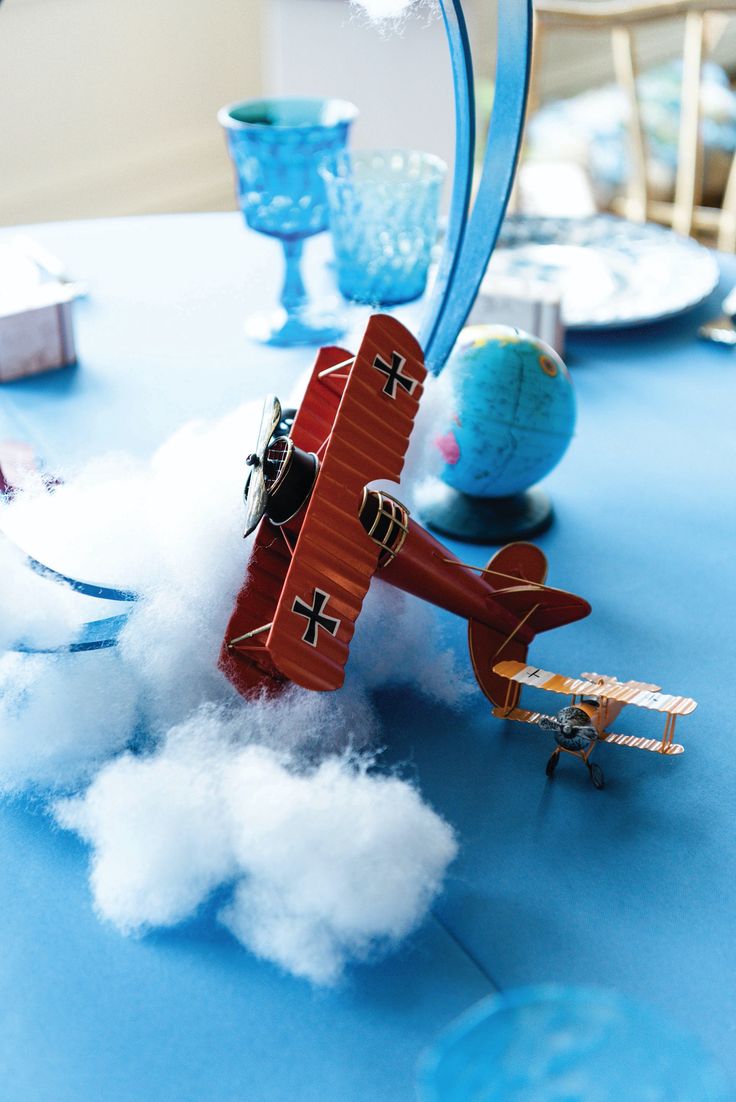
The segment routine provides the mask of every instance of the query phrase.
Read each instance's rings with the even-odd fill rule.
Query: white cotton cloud
[[[128,753],[103,769],[82,797],[56,803],[56,816],[61,825],[74,830],[95,847],[90,877],[97,910],[126,933],[157,925],[170,926],[189,916],[218,884],[235,876],[236,866],[220,801],[224,747],[214,714],[203,714],[196,730],[173,731],[164,750],[141,758]]]
[[[168,440],[147,465],[118,456],[98,459],[52,493],[21,494],[0,512],[0,527],[37,558],[82,579],[133,589],[141,594],[118,646],[113,651],[59,657],[9,656],[8,689],[0,701],[0,787],[17,791],[32,783],[70,784],[88,777],[107,741],[111,753],[121,749],[120,729],[131,732],[136,723],[157,734],[180,722],[205,700],[229,700],[234,694],[217,667],[220,644],[234,599],[243,579],[249,551],[242,538],[242,490],[247,449],[259,426],[261,402],[254,402],[216,423],[187,425]],[[21,564],[17,551],[0,537],[0,568],[10,561],[14,573],[0,576],[0,633],[4,646],[23,639],[43,646],[63,643],[76,633],[80,619],[119,614],[132,606],[96,601],[37,577]],[[22,709],[16,701],[14,683],[23,684]]]
[[[221,920],[251,951],[316,982],[333,982],[348,959],[365,957],[384,944],[393,945],[421,919],[438,889],[455,847],[451,831],[405,782],[368,770],[363,757],[381,736],[370,694],[386,685],[411,684],[449,705],[461,704],[470,687],[469,668],[459,671],[441,639],[435,614],[415,599],[374,580],[356,629],[344,689],[323,695],[293,688],[271,703],[242,701],[217,667],[222,636],[247,565],[251,541],[242,540],[244,462],[260,423],[261,403],[256,401],[217,422],[185,425],[146,463],[118,455],[102,458],[66,478],[51,494],[37,487],[0,507],[0,527],[38,558],[75,577],[134,589],[140,594],[117,648],[88,654],[27,656],[1,651],[19,637],[46,644],[68,640],[81,619],[119,613],[122,606],[92,601],[29,573],[14,548],[0,539],[0,587],[0,791],[31,789],[68,795],[55,805],[59,823],[80,833],[91,845],[91,886],[98,912],[128,933],[188,918],[215,889],[232,894]],[[418,473],[425,471],[434,389],[430,382],[398,495],[411,504]],[[363,885],[357,868],[371,871]],[[144,739],[146,752],[129,751]]]
[[[188,424],[166,441],[148,464],[118,455],[96,460],[53,492],[24,493],[0,511],[0,526],[35,556],[75,576],[137,590],[142,595],[113,654],[41,659],[14,656],[12,664],[28,705],[0,734],[0,786],[17,790],[41,782],[56,761],[57,783],[70,784],[87,777],[105,743],[93,702],[101,697],[96,670],[113,669],[114,703],[106,724],[111,752],[120,748],[118,717],[137,716],[139,724],[160,737],[202,704],[240,701],[216,665],[223,633],[246,568],[250,542],[242,540],[244,460],[260,424],[261,402],[253,402],[217,422]],[[375,580],[356,629],[347,672],[350,691],[376,689],[388,684],[417,684],[430,695],[454,704],[469,691],[469,667],[460,673],[438,635],[434,613],[418,601]],[[22,636],[39,645],[65,641],[76,631],[80,618],[120,613],[121,606],[85,598],[34,575],[23,566],[16,551],[0,538],[0,552],[12,583],[0,587],[0,643]],[[398,494],[411,505],[418,475],[427,468],[437,385],[429,381]],[[54,714],[71,717],[59,723],[57,738]],[[65,733],[69,725],[78,732],[76,741]],[[58,686],[54,696],[46,686]]]
[[[449,705],[457,705],[473,693],[476,687],[469,665],[462,671],[458,670],[454,654],[443,646],[437,628],[435,611],[425,603],[375,579],[352,641],[350,663],[347,669],[349,683],[357,681],[366,689],[377,689],[383,686],[412,685],[429,697]]]
[[[221,570],[225,560],[224,545],[239,548],[241,564],[245,561],[242,546],[242,490],[245,478],[245,456],[260,424],[261,402],[251,402],[218,422],[191,422],[172,435],[147,463],[116,454],[96,459],[77,472],[69,472],[66,482],[51,492],[20,493],[0,511],[0,527],[27,550],[62,571],[74,576],[149,593],[160,585],[184,587],[196,582],[198,589],[218,581],[203,573],[203,567]]]
[[[241,716],[206,708],[186,724],[172,731],[159,751],[145,758],[127,755],[107,766],[82,797],[56,804],[58,822],[77,831],[95,847],[91,881],[98,912],[127,932],[176,923],[194,912],[216,888],[231,887],[231,898],[221,911],[221,920],[250,951],[316,983],[332,983],[339,977],[348,959],[361,959],[403,938],[421,921],[457,849],[451,828],[423,802],[415,789],[399,778],[368,772],[367,762],[350,755],[332,756],[307,768],[285,750],[243,741]],[[278,727],[298,720],[312,721],[310,695],[297,690],[284,706],[253,705],[262,722]]]
[[[91,775],[97,767],[126,746],[134,735],[139,716],[137,683],[131,672],[125,668],[114,650],[66,656],[7,654],[0,656],[0,792],[11,792],[30,787],[57,790],[79,783]]]
[[[371,20],[378,22],[386,20],[396,20],[408,13],[410,9],[420,7],[435,11],[438,7],[437,0],[352,0],[353,5],[364,12]]]
[[[63,589],[27,569],[24,555],[0,536],[0,652],[19,642],[41,647],[71,640],[77,632],[81,614],[74,595],[69,589]],[[3,509],[0,505],[0,531],[2,531]]]

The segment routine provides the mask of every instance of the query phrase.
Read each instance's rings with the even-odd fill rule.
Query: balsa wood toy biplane
[[[495,705],[503,701],[508,683],[492,667],[503,658],[524,662],[534,635],[587,616],[591,607],[581,597],[545,586],[546,556],[532,544],[514,543],[500,550],[482,572],[464,564],[410,517],[407,509],[394,496],[370,487],[375,481],[399,481],[426,374],[421,347],[397,320],[379,315],[371,318],[357,356],[335,347],[320,351],[303,401],[287,437],[277,432],[282,410],[276,398],[267,398],[256,448],[247,460],[251,472],[246,487],[246,534],[257,531],[245,581],[226,631],[220,659],[222,668],[243,696],[275,692],[290,682],[315,690],[335,690],[342,685],[354,627],[373,576],[468,619],[471,660],[481,688]]]
[[[494,706],[493,714],[500,718],[538,725],[553,732],[557,746],[547,763],[546,774],[552,777],[563,752],[580,758],[587,767],[593,783],[598,789],[604,787],[604,777],[599,765],[589,760],[595,746],[601,741],[672,756],[683,753],[683,746],[673,741],[677,716],[692,714],[697,703],[690,698],[661,693],[661,686],[637,681],[620,682],[615,678],[587,672],[577,679],[546,671],[511,659],[494,665],[495,675],[507,680],[507,691],[503,704]],[[650,739],[615,733],[607,730],[627,704],[666,714],[662,739]],[[518,708],[521,691],[524,685],[571,697],[570,703],[554,716]]]

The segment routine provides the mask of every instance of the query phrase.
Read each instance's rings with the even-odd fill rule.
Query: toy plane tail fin
[[[585,617],[591,612],[588,602],[573,594],[545,586],[547,560],[543,552],[534,545],[520,542],[507,545],[495,554],[488,564],[485,576],[494,588],[493,600],[518,618],[517,629],[505,633],[476,620],[469,620],[469,650],[476,678],[481,689],[494,705],[513,707],[518,701],[520,686],[494,673],[492,667],[502,660],[512,659],[525,663],[531,636]]]

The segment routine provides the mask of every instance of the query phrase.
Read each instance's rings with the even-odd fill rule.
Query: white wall
[[[454,142],[452,88],[445,35],[440,18],[430,19],[420,10],[409,18],[400,34],[378,30],[357,13],[349,0],[264,0],[264,86],[274,94],[342,95],[358,104],[362,114],[353,134],[356,146],[400,145],[430,150],[451,161]],[[613,78],[609,32],[565,31],[546,38],[539,90],[543,99],[570,95]],[[491,78],[495,67],[496,25],[494,0],[463,0],[470,31],[477,76]],[[671,20],[641,27],[636,34],[640,65],[643,69],[681,53],[683,20]],[[716,59],[732,69],[736,60],[736,20],[732,20],[715,53]]]
[[[355,131],[355,144],[412,146],[436,152],[450,162],[454,143],[452,89],[442,23],[413,15],[401,36],[383,34],[354,14],[348,0],[0,0],[0,224],[114,214],[234,207],[231,172],[214,114],[221,103],[262,92],[345,96],[358,104],[362,113]],[[543,95],[568,93],[610,74],[608,40],[568,34],[549,42],[543,65]],[[466,0],[466,12],[478,50],[477,70],[492,72],[495,5],[489,0]],[[678,50],[681,28],[647,28],[641,42],[643,63]],[[736,19],[719,47],[719,56],[728,62],[735,57]]]
[[[261,78],[261,0],[7,0],[0,4],[0,224],[114,214],[233,207],[232,176],[215,114],[222,103],[259,93]]]
[[[409,17],[401,33],[382,32],[355,13],[348,0],[267,0],[264,12],[265,50],[264,84],[270,93],[338,96],[355,102],[361,113],[353,132],[352,144],[365,148],[399,146],[430,151],[451,162],[454,144],[454,105],[448,49],[441,21],[420,14]]]

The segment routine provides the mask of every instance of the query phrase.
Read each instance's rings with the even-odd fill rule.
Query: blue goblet
[[[254,230],[282,240],[286,267],[280,310],[267,316],[247,319],[246,330],[251,337],[265,343],[281,345],[328,344],[345,330],[338,313],[319,311],[309,301],[300,270],[304,239],[327,230],[329,217],[325,186],[317,168],[325,157],[345,149],[349,128],[358,111],[350,102],[334,99],[277,98],[246,101],[225,106],[218,112],[218,119],[225,130],[229,152],[235,167],[238,200],[247,225]]]
[[[343,152],[325,161],[320,170],[325,183],[330,209],[331,227],[336,258],[339,289],[347,299],[378,306],[389,306],[415,300],[424,294],[432,249],[436,242],[439,205],[446,166],[438,157],[418,151],[391,149],[366,151],[355,154]]]

